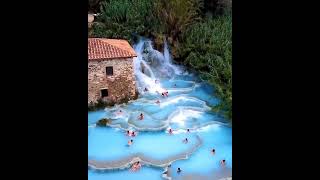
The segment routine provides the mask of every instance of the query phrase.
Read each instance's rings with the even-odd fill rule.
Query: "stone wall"
[[[91,103],[97,103],[101,96],[101,89],[108,89],[108,96],[101,100],[105,102],[110,103],[118,103],[126,99],[128,100],[132,99],[136,96],[136,92],[135,79],[133,65],[133,58],[123,58],[119,59],[94,60],[88,60],[88,105]],[[106,66],[113,66],[113,76],[107,76],[106,74]]]

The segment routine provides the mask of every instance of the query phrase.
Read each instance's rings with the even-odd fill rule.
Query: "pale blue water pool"
[[[134,173],[130,171],[126,170],[113,170],[105,172],[101,172],[92,170],[88,170],[88,179],[91,180],[127,180],[125,179],[132,180],[144,180],[142,179],[149,180],[163,180],[162,176],[161,178],[162,170],[158,168],[147,167],[143,167],[138,173]]]
[[[174,135],[169,135],[168,133],[158,132],[141,132],[135,137],[130,137],[125,135],[125,131],[117,129],[111,128],[100,128],[92,128],[89,134],[88,141],[88,155],[90,159],[103,160],[112,160],[123,159],[137,153],[141,153],[145,156],[157,160],[163,160],[168,158],[173,157],[192,148],[198,142],[194,134],[191,133],[187,134],[183,133]],[[128,147],[127,143],[130,139],[134,139],[132,146]],[[185,144],[181,142],[186,138],[188,138],[189,142]]]
[[[148,86],[149,92],[140,91],[139,99],[130,102],[101,110],[88,113],[88,159],[103,162],[116,162],[138,156],[149,160],[150,163],[154,163],[153,167],[145,165],[137,172],[132,172],[127,168],[120,170],[108,170],[89,168],[88,175],[88,180],[116,180],[120,179],[141,180],[152,180],[163,179],[161,175],[164,169],[160,164],[171,165],[170,169],[172,170],[170,176],[174,179],[181,179],[185,175],[200,174],[206,176],[210,179],[214,173],[218,173],[225,168],[232,169],[232,129],[226,120],[219,115],[211,111],[210,107],[219,103],[219,101],[214,95],[214,88],[206,83],[202,82],[194,75],[185,73],[168,77],[160,77],[156,78],[159,83]],[[108,118],[112,120],[110,127],[97,127],[94,125],[100,118]],[[148,78],[136,72],[137,81],[139,81],[138,89],[145,89],[140,86],[155,80],[142,78]],[[136,137],[130,137],[126,135],[126,130],[134,130],[138,133]],[[159,90],[167,90],[169,93],[169,97],[161,97]],[[221,166],[220,161],[226,159],[226,167]],[[144,114],[144,120],[137,119],[140,113]],[[133,138],[133,144],[129,147],[126,143]],[[179,166],[183,170],[179,175],[176,171]],[[167,132],[170,127],[174,130],[172,135]],[[217,151],[214,155],[210,152],[213,147]],[[150,69],[157,73],[157,68],[150,66]],[[187,159],[180,159],[187,154],[189,154]],[[188,137],[188,143],[181,142]],[[122,113],[118,113],[121,108]],[[160,104],[155,103],[159,100]],[[190,132],[186,131],[190,128]]]

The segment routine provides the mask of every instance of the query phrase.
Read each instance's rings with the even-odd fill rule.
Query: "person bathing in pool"
[[[128,141],[128,145],[129,147],[133,144],[133,140],[131,139],[132,140]]]
[[[182,170],[180,169],[182,168],[178,168],[177,171],[177,173],[181,173]]]
[[[188,138],[186,138],[182,141],[185,143],[188,143]]]
[[[117,112],[116,113],[117,115],[121,115],[123,113],[121,109]]]
[[[220,161],[221,166],[225,166],[226,162],[226,160],[224,159]]]
[[[144,116],[142,112],[139,116],[139,120],[143,120],[144,118]]]
[[[156,104],[160,105],[160,100],[158,100],[157,99]]]
[[[212,149],[211,152],[214,156],[215,153],[215,149]]]
[[[127,136],[135,137],[137,135],[134,131],[130,132],[131,131],[127,130]]]
[[[166,92],[162,92],[161,95],[163,97],[168,97],[168,91],[164,91]]]
[[[140,169],[141,167],[141,163],[139,161],[133,164],[131,169],[132,171],[136,171]]]

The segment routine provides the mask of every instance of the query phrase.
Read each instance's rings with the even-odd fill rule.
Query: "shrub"
[[[205,19],[205,21],[190,26],[184,34],[182,39],[184,43],[178,48],[178,52],[181,59],[185,59],[184,64],[190,66],[199,72],[200,72],[200,77],[205,80],[214,85],[216,90],[216,93],[223,101],[217,109],[227,114],[230,119],[232,118],[232,64],[232,23],[231,14],[226,14],[228,15],[219,16],[213,19]]]
[[[102,24],[94,24],[93,30],[90,36],[93,37],[118,38],[125,39],[129,40],[129,42],[133,43],[133,37],[135,34],[140,35],[144,35],[149,34],[154,21],[152,14],[152,1],[146,0],[110,0],[106,0],[101,3],[101,9],[100,7],[101,15],[97,17],[99,18],[96,20]]]

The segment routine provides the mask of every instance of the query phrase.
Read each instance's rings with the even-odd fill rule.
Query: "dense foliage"
[[[136,35],[145,36],[154,39],[156,48],[160,49],[166,37],[171,47],[171,51],[175,59],[196,70],[203,79],[211,83],[215,86],[217,95],[222,99],[222,103],[213,109],[224,112],[232,120],[232,37],[231,0],[215,0],[211,1],[205,0],[127,0],[90,0],[93,2],[99,2],[99,8],[94,11],[101,13],[89,31],[89,37],[123,38],[129,40],[129,42],[134,43]],[[97,3],[92,3],[92,8]]]
[[[88,0],[88,11],[92,13],[96,13],[99,8],[100,4],[102,0]]]
[[[185,64],[189,65],[200,73],[201,78],[208,81],[215,86],[216,92],[223,100],[220,105],[214,109],[224,111],[228,117],[232,118],[232,28],[231,30],[232,22],[231,15],[223,15],[215,18],[205,19],[203,22],[197,23],[189,27],[183,34],[182,42],[179,48],[179,53],[184,61]]]
[[[102,2],[100,8],[101,14],[98,18],[98,23],[94,24],[92,31],[89,31],[89,36],[96,37],[121,38],[127,39],[132,43],[135,34],[140,35],[144,35],[148,36],[153,29],[153,25],[155,20],[153,16],[149,16],[152,14],[152,1],[146,0],[107,0]]]
[[[199,20],[200,8],[202,5],[201,1],[197,0],[169,0],[171,1],[163,0],[158,0],[154,1],[154,13],[157,19],[159,19],[159,25],[158,25],[160,32],[158,33],[163,33],[170,37],[174,40],[176,40],[181,32],[182,32],[190,25]]]

